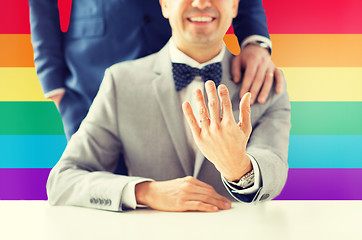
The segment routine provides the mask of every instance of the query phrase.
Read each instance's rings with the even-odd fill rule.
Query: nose
[[[194,0],[192,3],[192,7],[199,8],[201,10],[202,10],[208,7],[211,7],[211,1],[209,0]]]

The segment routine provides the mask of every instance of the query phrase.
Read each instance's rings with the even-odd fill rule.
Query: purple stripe
[[[289,169],[289,172],[287,182],[282,192],[275,200],[362,200],[362,168],[357,168],[353,169]]]
[[[51,169],[0,169],[0,200],[47,200],[46,189],[46,183],[49,173]]]
[[[362,200],[362,167],[355,169],[290,169],[287,182],[281,194],[274,200]],[[0,200],[46,200],[46,181],[51,169],[0,169]]]

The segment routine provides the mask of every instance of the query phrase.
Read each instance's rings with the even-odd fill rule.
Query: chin
[[[208,44],[214,42],[216,38],[215,36],[206,34],[189,34],[187,37],[189,41],[195,44]]]

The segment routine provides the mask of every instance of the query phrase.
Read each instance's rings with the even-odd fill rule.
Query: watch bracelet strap
[[[269,54],[271,54],[271,49],[268,45],[268,44],[262,41],[258,40],[254,41],[252,41],[248,43],[244,46],[244,48],[248,46],[249,45],[254,45],[259,46],[267,50],[268,50]]]
[[[255,178],[254,174],[254,170],[252,168],[252,170],[245,174],[240,180],[236,181],[228,181],[232,186],[243,189],[250,187],[253,183],[254,185]],[[245,187],[245,188],[241,186],[244,181],[248,181],[247,183],[247,187]]]

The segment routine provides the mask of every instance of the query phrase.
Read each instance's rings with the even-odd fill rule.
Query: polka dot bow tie
[[[186,87],[196,76],[198,76],[202,77],[203,81],[205,82],[212,79],[217,87],[220,83],[222,75],[222,69],[220,61],[219,63],[214,63],[206,66],[201,69],[191,67],[185,64],[177,63],[172,63],[172,67],[173,77],[175,82],[176,90],[179,91]]]

